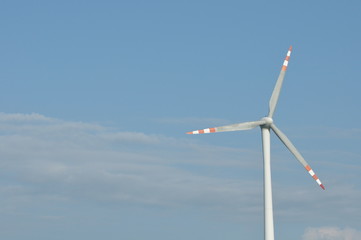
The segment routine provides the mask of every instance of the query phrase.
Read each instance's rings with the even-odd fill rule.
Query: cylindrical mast
[[[262,126],[261,128],[262,132],[263,154],[264,164],[264,228],[265,240],[274,240],[274,230],[273,215],[272,192],[271,177],[270,154],[270,128],[266,126]]]

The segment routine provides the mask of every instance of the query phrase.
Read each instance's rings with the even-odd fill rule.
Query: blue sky
[[[288,47],[293,45],[293,52],[274,120],[301,152],[325,185],[327,191],[322,191],[302,167],[279,141],[272,135],[272,169],[276,239],[323,240],[361,239],[361,183],[359,175],[361,169],[360,132],[361,72],[359,55],[361,48],[359,1],[349,1],[345,4],[337,1],[268,2],[264,1],[17,1],[2,1],[0,9],[0,62],[1,66],[0,111],[0,238],[5,239],[102,239],[189,239],[263,239],[262,174],[261,139],[259,130],[193,136],[183,134],[191,130],[259,119],[268,113],[268,102]]]

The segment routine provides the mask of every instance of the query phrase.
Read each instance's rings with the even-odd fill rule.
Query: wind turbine
[[[324,186],[319,179],[310,166],[287,137],[274,123],[272,118],[276,107],[289,61],[292,50],[292,45],[288,51],[271,97],[269,103],[269,112],[267,116],[257,121],[247,122],[205,129],[189,132],[186,134],[198,134],[231,131],[249,130],[259,126],[261,128],[262,136],[262,144],[264,164],[264,222],[265,240],[274,240],[273,208],[272,199],[271,173],[270,160],[270,129],[274,130],[273,131],[289,150],[304,167],[321,188],[325,190]]]

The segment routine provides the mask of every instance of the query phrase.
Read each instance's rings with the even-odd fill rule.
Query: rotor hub
[[[273,123],[273,119],[269,117],[265,117],[261,119],[266,122],[264,125],[269,126]]]

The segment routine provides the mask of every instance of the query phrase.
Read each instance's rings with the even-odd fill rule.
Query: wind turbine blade
[[[186,133],[189,134],[196,134],[211,133],[218,132],[233,131],[248,130],[257,127],[266,123],[266,121],[262,120],[258,121],[248,122],[234,124],[217,127],[204,129],[203,130],[199,130],[188,132]]]
[[[317,176],[313,171],[310,166],[299,152],[292,143],[282,131],[277,128],[274,124],[271,124],[271,128],[279,138],[286,146],[290,151],[296,158],[305,168],[313,178],[319,185],[321,188],[325,190],[325,188],[323,184],[322,184],[320,180]]]
[[[292,46],[290,46],[285,59],[283,63],[283,65],[274,89],[271,97],[269,103],[269,112],[268,117],[272,118],[273,115],[277,104],[280,93],[285,75],[290,57],[292,50]]]

